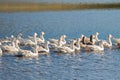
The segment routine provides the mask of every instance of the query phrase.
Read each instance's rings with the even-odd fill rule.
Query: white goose
[[[51,48],[54,48],[52,49],[56,48],[61,47],[65,45],[66,45],[66,39],[65,41],[66,35],[62,35],[59,40],[52,39],[50,40],[51,44]]]
[[[5,39],[1,39],[1,43],[3,44],[4,43],[11,43],[9,42],[14,41],[12,40],[16,38],[12,35],[10,36],[12,37],[6,37]]]
[[[36,45],[35,40],[34,42],[35,38],[33,41],[29,39],[25,39],[21,38],[23,39],[19,39],[20,43],[20,45],[27,45],[32,46]],[[37,35],[37,33],[34,33],[34,39]]]
[[[100,43],[98,44],[100,45],[86,45],[86,50],[89,51],[104,51],[104,49],[103,42],[102,42]]]
[[[40,43],[45,43],[45,41],[44,36],[45,32],[41,32],[40,39],[36,40]]]
[[[44,43],[45,43],[45,41],[44,36],[45,32],[41,32],[40,37],[41,38],[37,37],[36,38],[37,42],[41,44]],[[34,37],[30,36],[28,36],[29,39],[33,41],[34,41]]]
[[[112,48],[112,43],[111,38],[113,37],[110,33],[108,36],[108,40],[103,40],[102,42],[104,46],[104,47],[108,48]]]
[[[34,51],[33,49],[33,52],[28,50],[21,50],[23,49],[19,50],[19,51],[16,55],[16,56],[21,57],[21,56],[24,57],[38,57],[38,52],[36,46]]]
[[[37,33],[34,37],[35,41],[35,47],[33,48],[33,52],[28,50],[24,50],[20,49],[18,53],[18,54],[15,55],[19,57],[19,56],[22,57],[20,56],[25,57],[38,57],[39,55],[38,56],[37,43],[36,39]]]
[[[61,44],[65,45],[66,43],[66,39],[65,41],[66,35],[62,35],[61,37],[60,35],[60,39],[52,39],[48,40],[50,41],[50,43],[58,44],[59,40],[61,40]]]
[[[67,53],[74,53],[75,49],[74,45],[75,41],[73,41],[75,40],[71,41],[70,47],[66,46],[65,46],[58,48],[58,52]]]
[[[18,44],[14,39],[12,42],[12,44],[6,45],[2,45],[1,47],[3,51],[8,52],[18,52],[19,50],[19,48],[15,46]]]
[[[62,47],[61,40],[59,40],[58,43],[51,43],[50,46],[51,49],[55,49],[61,47]]]
[[[45,45],[45,48],[44,48],[41,46],[37,46],[38,53],[49,53],[50,52],[48,44],[49,46],[50,42],[48,40]]]
[[[96,42],[100,41],[98,38],[99,32],[96,32],[94,36],[95,36],[95,38]]]
[[[120,38],[113,38],[114,41],[116,46],[120,46]]]
[[[63,35],[61,38],[61,43],[62,45],[66,45],[66,39],[65,41],[66,35]]]

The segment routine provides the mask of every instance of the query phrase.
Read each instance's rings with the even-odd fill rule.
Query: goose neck
[[[72,42],[71,45],[71,49],[75,50],[73,49],[75,49],[74,44],[74,42]]]
[[[97,41],[99,41],[98,36],[99,35],[95,35],[96,42]]]
[[[37,43],[36,36],[34,36],[34,41],[36,45]]]
[[[15,42],[15,47],[19,49],[20,49],[19,44],[18,46],[18,41]]]
[[[102,48],[104,48],[104,47],[103,43],[101,43],[98,45]]]
[[[45,47],[48,51],[49,49],[49,45],[48,47],[49,44],[47,42]]]
[[[111,45],[112,44],[111,37],[108,37],[108,41]]]
[[[44,40],[43,34],[41,34],[40,37],[40,39]]]
[[[58,42],[58,46],[62,46],[62,41],[61,38]]]
[[[37,54],[38,53],[37,46],[36,44],[33,50],[35,54],[36,53]]]

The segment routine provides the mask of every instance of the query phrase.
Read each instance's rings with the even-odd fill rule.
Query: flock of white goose
[[[99,33],[98,32],[94,33],[96,34],[90,35],[90,38],[88,38],[84,35],[81,35],[81,37],[76,39],[72,39],[68,41],[65,40],[66,36],[67,35],[61,35],[59,39],[49,39],[49,41],[46,41],[44,38],[44,36],[45,32],[41,32],[40,37],[37,37],[37,33],[33,33],[35,34],[32,36],[28,36],[28,38],[23,38],[21,33],[16,36],[18,37],[16,37],[12,35],[10,36],[12,37],[8,37],[6,38],[0,39],[0,56],[1,56],[6,53],[11,55],[11,54],[15,56],[32,57],[37,57],[41,54],[49,54],[50,52],[50,50],[60,53],[75,53],[76,51],[80,51],[84,50],[85,51],[97,51],[99,52],[104,51],[105,48],[108,49],[118,48],[119,50],[120,44],[120,38],[116,38],[114,37],[110,34],[108,35],[108,39],[106,40],[100,40],[98,37]],[[30,50],[22,48],[25,47],[30,47]],[[113,42],[112,40],[113,38]]]

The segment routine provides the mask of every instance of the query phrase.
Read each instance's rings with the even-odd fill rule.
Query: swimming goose
[[[38,52],[36,46],[33,50],[33,52],[28,50],[24,50],[20,49],[19,52],[14,56],[23,57],[38,57]]]
[[[66,46],[61,43],[62,42],[61,38],[58,42],[58,44],[52,43],[50,45],[50,49],[52,49],[56,52],[58,52],[58,49],[64,46]]]
[[[109,48],[113,47],[112,46],[112,43],[111,38],[114,37],[110,34],[109,33],[108,38],[107,40],[103,40],[102,42],[104,46],[104,47]]]
[[[36,41],[38,41],[40,43],[44,43],[45,41],[44,36],[45,32],[41,32],[40,39]],[[37,39],[38,39],[38,38],[37,37]]]
[[[34,40],[36,39],[33,40],[33,41],[29,39],[25,39],[21,38],[23,39],[19,39],[20,43],[20,45],[24,45],[33,46],[36,44]],[[34,37],[33,37],[34,39],[37,35],[37,33],[34,33]]]
[[[86,43],[88,45],[94,45],[96,41],[95,38],[94,34],[93,36],[92,34],[90,37],[90,42]]]
[[[120,38],[117,38],[113,37],[113,39],[115,43],[115,45],[120,47]]]
[[[76,42],[74,41],[75,40],[71,41],[70,47],[66,46],[65,46],[58,48],[58,52],[67,53],[73,53],[75,50],[74,43]]]
[[[18,41],[17,43],[14,39],[12,42],[12,44],[6,45],[2,45],[1,47],[3,51],[8,52],[18,52],[19,51],[19,47],[15,45],[18,45]]]
[[[96,32],[94,36],[95,36],[95,38],[96,42],[100,41],[98,38],[99,32]]]
[[[98,44],[100,45],[86,45],[86,50],[89,51],[104,51],[104,49],[103,42],[102,42],[100,43]]]
[[[2,44],[7,43],[11,43],[9,42],[14,41],[12,40],[16,38],[12,35],[10,36],[12,37],[7,37],[4,39],[2,39],[0,40]]]
[[[65,41],[66,35],[63,35],[61,38],[61,43],[62,45],[66,45],[66,39]]]
[[[54,48],[52,49],[56,48],[66,45],[66,39],[65,41],[66,35],[63,35],[59,38],[61,39],[55,40],[57,39],[50,39],[51,44],[51,48]]]
[[[45,48],[44,48],[41,46],[37,46],[38,53],[49,53],[50,52],[48,44],[49,46],[50,42],[48,40],[45,45]]]
[[[61,35],[59,39],[52,39],[48,40],[50,41],[50,43],[58,44],[59,40],[61,40],[61,44],[65,45],[66,43],[66,39],[65,41],[66,35],[62,35],[62,37]]]
[[[81,43],[84,44],[88,45],[92,45],[95,44],[94,35],[91,35],[90,38],[88,38],[85,36],[83,36]]]
[[[37,43],[41,43],[39,44],[45,43],[45,39],[44,38],[45,32],[41,32],[40,37],[41,38],[37,37],[36,36]],[[29,39],[33,41],[34,41],[34,37],[30,36],[28,36]]]
[[[25,57],[38,57],[37,42],[36,39],[37,34],[35,33],[34,39],[35,43],[35,47],[31,49],[33,49],[33,53],[32,51],[19,49],[19,52],[14,56],[22,57],[20,56]]]
[[[85,36],[83,36],[81,41],[84,45],[85,44],[91,41],[90,40],[90,39]]]

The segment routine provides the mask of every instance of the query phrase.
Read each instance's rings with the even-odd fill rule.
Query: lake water
[[[12,56],[7,55],[3,55],[0,59],[0,80],[119,80],[120,78],[120,51],[119,49],[113,50],[106,49],[103,54],[99,53],[89,52],[82,52],[75,54],[58,54],[52,51],[51,50],[50,55],[46,56],[42,55],[37,60],[35,59],[29,59],[23,58],[23,59]],[[60,35],[65,34],[67,35],[67,40],[72,38],[76,38],[80,37],[81,34],[88,36],[91,34],[93,34],[98,31],[100,34],[99,38],[103,39],[107,39],[108,34],[112,34],[116,37],[120,37],[120,10],[82,10],[78,11],[61,11],[57,12],[53,11],[47,12],[26,12],[6,13],[0,13],[0,38],[4,38],[4,37],[12,35],[16,35],[21,32],[26,38],[29,35],[33,35],[34,32],[36,32],[40,35],[41,31],[45,31],[46,32],[45,37],[48,41],[49,38],[59,38]]]

